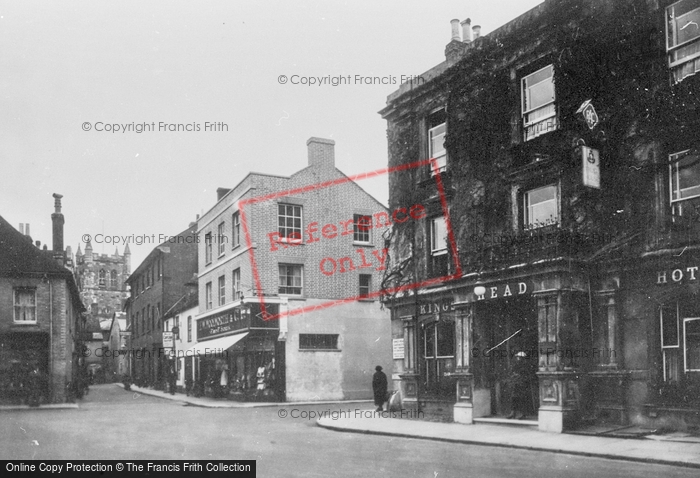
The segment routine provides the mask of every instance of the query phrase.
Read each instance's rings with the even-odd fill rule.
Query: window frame
[[[13,287],[13,324],[38,324],[37,309],[37,291],[36,287]],[[28,308],[33,308],[33,320],[18,320],[17,316],[19,307],[20,316],[22,312]],[[31,294],[33,304],[28,305],[22,304],[21,300],[18,301],[19,298],[18,294],[24,294]]]
[[[447,171],[448,155],[447,149],[444,146],[444,141],[448,131],[448,125],[446,111],[446,107],[440,107],[430,113],[426,119],[427,123],[427,149],[428,159],[436,159],[439,174]],[[433,148],[433,133],[443,127],[444,131],[435,137],[443,136],[443,153],[436,157]],[[436,173],[431,163],[430,168],[430,175],[434,176]],[[442,119],[444,120],[438,123],[435,122]]]
[[[697,194],[687,197],[678,198],[674,199],[674,195],[679,196],[681,191],[680,184],[679,170],[678,165],[683,159],[688,158],[697,157],[697,161],[693,168],[697,167],[700,171],[700,153],[696,154],[690,154],[692,150],[688,149],[680,152],[669,154],[669,197],[672,208],[678,203],[694,199],[700,197],[700,190]],[[700,188],[700,180],[697,185],[692,187]]]
[[[555,182],[539,186],[524,189],[522,193],[522,211],[520,215],[522,219],[522,230],[529,231],[551,226],[561,226],[560,191],[559,182]],[[530,211],[529,198],[530,194],[546,188],[554,188],[554,196],[553,200],[556,208],[556,216],[554,222],[550,223],[544,223],[541,225],[534,225],[530,220]],[[541,204],[543,201],[536,204]]]
[[[278,266],[278,294],[286,296],[302,296],[304,291],[304,269],[303,264],[285,263],[279,263]],[[300,274],[300,281],[301,285],[299,287],[286,285],[282,285],[282,274],[280,268],[285,267],[299,268]],[[282,291],[283,287],[285,290],[290,289],[299,289],[299,293],[290,292],[286,291]],[[288,277],[294,278],[294,275],[289,275],[287,269],[285,277],[290,278]]]
[[[240,267],[232,270],[232,300],[235,301],[240,300],[241,290],[241,271]]]
[[[204,248],[205,246],[205,264],[207,265],[212,263],[213,259],[213,252],[212,235],[211,231],[205,234]]]
[[[695,4],[695,7],[682,14],[681,17],[697,11],[700,15],[700,1],[696,0],[680,0],[666,7],[664,15],[665,22],[666,44],[666,51],[669,71],[671,78],[671,84],[676,84],[688,77],[696,74],[700,71],[697,70],[677,80],[674,75],[674,69],[692,61],[696,62],[700,60],[700,50],[695,52],[691,52],[686,56],[681,59],[673,60],[673,56],[677,54],[682,49],[695,43],[700,44],[700,29],[696,36],[676,44],[672,34],[676,32],[675,28],[678,18],[675,13],[675,9],[682,4],[687,3],[691,5]],[[692,16],[684,27],[680,27],[680,31],[692,22]]]
[[[339,351],[339,334],[321,334],[299,333],[299,350],[310,351]],[[328,345],[325,339],[331,339],[327,341],[332,343],[333,346],[329,347],[325,347],[322,345]]]
[[[429,223],[430,254],[432,258],[433,257],[444,255],[448,253],[449,233],[447,226],[447,221],[444,215],[442,216],[435,216],[430,218]],[[442,220],[444,224],[444,229],[446,237],[444,239],[444,248],[436,248],[435,245],[437,242],[436,238],[436,234],[438,233],[436,225],[439,219],[443,219]]]
[[[692,372],[700,372],[700,368],[688,369],[688,340],[687,325],[689,322],[698,321],[700,324],[700,317],[687,317],[683,319],[683,354],[684,366],[683,368],[685,373]],[[697,345],[700,350],[700,333],[699,336]],[[700,364],[697,365],[700,367]]]
[[[188,342],[192,342],[192,316],[188,316],[187,321],[187,340]]]
[[[303,213],[303,206],[299,204],[295,204],[283,202],[279,202],[277,205],[277,227],[279,236],[278,240],[282,242],[295,243],[302,243],[304,222]],[[292,226],[291,228],[285,225],[283,226],[280,225],[280,220],[282,217],[287,218],[297,219],[296,215],[290,216],[286,214],[287,210],[286,207],[291,207],[294,214],[295,208],[299,208],[299,227],[297,232],[296,227]],[[285,214],[280,214],[280,207],[285,207]],[[291,235],[297,233],[298,233],[298,237],[291,237]],[[283,230],[285,231],[283,235]]]
[[[232,214],[232,250],[240,246],[240,230],[241,226],[240,221],[240,211],[237,211]]]
[[[218,256],[219,258],[225,255],[225,240],[224,242],[225,234],[225,221],[222,221],[217,228],[217,238],[219,242],[218,247]]]
[[[372,291],[372,274],[358,274],[358,280],[359,292],[358,297],[361,299],[368,299],[368,297]],[[363,278],[368,280],[367,286],[363,286]],[[366,288],[366,292],[363,294],[363,288]]]
[[[372,216],[365,214],[353,214],[353,242],[359,244],[367,245],[372,244]],[[358,239],[358,237],[366,235],[367,240]],[[370,222],[363,222],[367,220]],[[367,229],[363,230],[360,229]]]
[[[522,76],[520,82],[521,108],[521,119],[523,130],[523,141],[526,142],[556,130],[560,127],[557,120],[556,93],[556,86],[554,82],[554,64],[551,63],[532,72]],[[527,108],[527,103],[531,103],[528,99],[527,91],[531,90],[535,86],[539,85],[545,81],[551,81],[553,94],[552,100],[536,107],[532,108]],[[526,86],[526,80],[549,68],[551,68],[551,76],[532,85]],[[550,106],[554,104],[553,112],[535,120],[527,122],[526,118],[537,110],[541,110]],[[548,127],[530,134],[527,129],[544,122],[548,122]]]
[[[225,305],[226,299],[225,300],[226,294],[225,296],[226,282],[226,277],[225,275],[221,275],[218,279],[218,305],[221,306]]]
[[[210,281],[205,284],[205,305],[206,309],[204,310],[211,310],[213,307],[213,297],[212,299],[213,292],[212,287],[212,282]]]

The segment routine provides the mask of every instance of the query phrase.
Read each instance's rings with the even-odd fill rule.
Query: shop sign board
[[[404,338],[392,339],[393,353],[393,359],[404,359],[405,350],[404,345]]]
[[[229,333],[248,329],[252,327],[257,328],[279,328],[279,320],[264,321],[262,318],[260,304],[254,303],[245,305],[248,307],[236,307],[225,312],[197,320],[197,336],[198,340],[224,335]],[[265,304],[267,314],[274,316],[278,314],[279,304]]]
[[[164,348],[169,348],[173,347],[173,341],[174,343],[173,337],[173,333],[171,332],[163,332],[162,335],[162,343]]]
[[[600,163],[599,150],[584,146],[583,146],[581,147],[582,155],[582,165],[583,185],[592,188],[600,189]]]

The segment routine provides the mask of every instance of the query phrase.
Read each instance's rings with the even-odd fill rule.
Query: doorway
[[[539,403],[538,380],[536,374],[538,367],[538,318],[535,300],[524,298],[497,300],[478,304],[475,309],[473,348],[473,367],[475,379],[475,387],[483,394],[487,392],[492,416],[503,417],[512,417],[514,412],[514,391],[516,395],[515,401],[519,403],[525,418],[536,419]]]

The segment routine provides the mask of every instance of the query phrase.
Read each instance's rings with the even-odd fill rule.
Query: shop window
[[[279,287],[278,294],[298,295],[302,295],[302,266],[293,264],[279,264]]]
[[[447,167],[447,153],[444,144],[446,133],[446,114],[444,108],[430,115],[428,119],[428,151],[429,159],[435,159],[437,164],[438,171],[441,172],[445,171]],[[431,175],[435,175],[435,170],[431,164]]]
[[[302,206],[287,204],[278,204],[278,230],[280,238],[288,240],[301,241],[302,235]]]
[[[670,184],[672,215],[679,216],[700,217],[700,154],[696,153],[691,153],[689,150],[670,155]]]
[[[667,42],[667,51],[672,83],[677,83],[688,77],[700,71],[700,0],[682,0],[666,8]]]
[[[372,275],[368,274],[359,274],[359,298],[366,298],[370,294],[371,290],[371,283]]]
[[[299,334],[299,346],[300,350],[338,350],[338,334]]]
[[[550,185],[526,191],[523,196],[523,223],[524,229],[534,229],[547,226],[559,224],[558,197],[558,189],[556,185]]]
[[[208,310],[212,309],[213,305],[212,298],[212,284],[211,282],[207,282],[205,286],[205,298],[206,310]]]
[[[232,248],[237,248],[240,244],[240,212],[235,212],[232,217]]]
[[[685,372],[700,372],[700,318],[684,318],[684,354]]]
[[[219,306],[223,306],[225,303],[225,291],[226,287],[225,280],[225,276],[221,275],[218,279],[219,293]]]
[[[558,126],[556,117],[555,92],[553,73],[553,66],[549,65],[537,71],[522,78],[522,116],[524,135],[524,141],[528,141],[548,132],[556,130]]]
[[[192,342],[192,316],[188,316],[187,321],[187,340],[188,342]]]
[[[355,214],[353,217],[353,241],[359,243],[370,244],[370,233],[372,225],[372,217],[368,215],[363,215]]]
[[[241,282],[240,284],[241,279],[241,275],[240,268],[238,268],[232,271],[232,292],[234,301],[242,299]]]
[[[36,289],[32,288],[14,288],[14,322],[21,323],[36,323],[37,319],[36,310]]]
[[[205,233],[205,264],[210,264],[212,261],[213,250],[212,249],[213,245],[212,244],[212,235],[211,233],[207,233],[206,235]]]
[[[218,252],[219,256],[225,255],[225,222],[223,222],[218,225],[218,234],[217,238],[218,244]]]
[[[115,270],[111,270],[110,275],[110,288],[114,288],[113,289],[117,288],[117,271]]]

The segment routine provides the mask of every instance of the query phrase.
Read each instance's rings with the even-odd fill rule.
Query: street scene
[[[238,473],[242,476],[591,476],[691,476],[700,464],[700,0],[496,0],[465,5],[453,0],[434,5],[389,1],[271,3],[210,1],[202,3],[56,3],[44,9],[0,2],[1,41],[0,64],[7,73],[0,119],[0,397],[0,459],[6,472]]]

